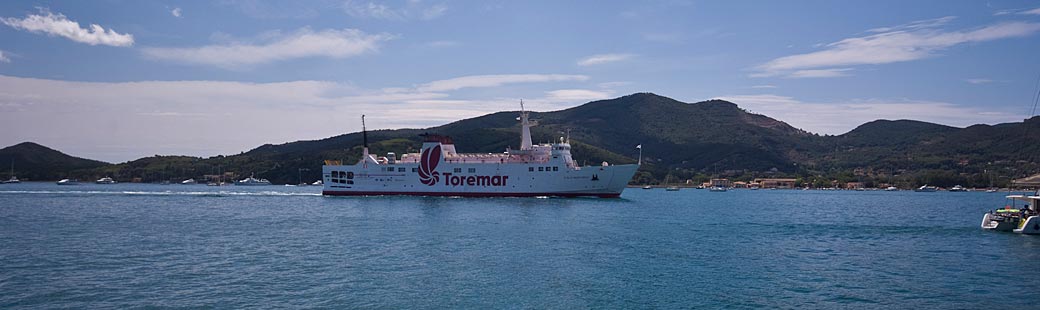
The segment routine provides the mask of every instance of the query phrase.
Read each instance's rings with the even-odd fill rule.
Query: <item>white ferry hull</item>
[[[534,197],[543,196],[566,197],[591,197],[614,198],[619,197],[637,170],[638,165],[589,166],[578,169],[560,167],[559,171],[546,171],[544,164],[456,164],[444,163],[439,177],[433,182],[429,179],[424,183],[418,171],[419,164],[375,165],[332,165],[323,166],[323,194],[333,196],[398,195],[480,197]],[[348,180],[331,177],[333,171],[352,173],[353,178]],[[536,167],[534,172],[529,171],[529,167]],[[468,172],[470,168],[476,169],[472,174]],[[349,185],[342,181],[353,181]],[[538,167],[542,167],[544,171],[538,171]],[[454,172],[458,168],[463,172]],[[387,168],[394,168],[390,173]]]

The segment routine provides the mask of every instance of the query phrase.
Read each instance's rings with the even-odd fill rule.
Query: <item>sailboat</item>
[[[2,182],[2,184],[12,184],[21,183],[21,181],[15,176],[14,171],[14,161],[12,158],[11,165],[10,177],[9,179]]]

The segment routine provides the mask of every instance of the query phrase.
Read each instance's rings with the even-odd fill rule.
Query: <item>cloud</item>
[[[763,77],[785,75],[804,70],[836,70],[829,73],[817,71],[811,73],[835,76],[841,76],[834,67],[844,67],[860,65],[875,65],[911,61],[935,56],[936,52],[961,44],[982,42],[1006,38],[1028,36],[1040,30],[1040,23],[1010,22],[995,24],[973,30],[961,31],[942,31],[934,28],[943,25],[953,18],[945,17],[939,19],[920,21],[894,27],[870,29],[877,34],[860,37],[849,38],[825,45],[823,50],[809,53],[786,56],[774,59],[756,67],[750,77]]]
[[[51,36],[60,36],[74,41],[91,45],[105,45],[121,47],[133,46],[134,40],[132,34],[121,34],[112,29],[107,29],[97,24],[91,24],[89,29],[81,27],[78,22],[69,20],[65,15],[53,13],[45,9],[40,9],[40,15],[31,14],[22,19],[10,17],[6,18],[0,18],[0,22],[16,29],[37,33],[42,33]]]
[[[990,79],[980,78],[972,78],[970,79],[966,79],[965,81],[972,84],[984,84],[993,82],[994,81]]]
[[[6,63],[10,63],[11,61],[9,57],[5,54],[6,52],[2,50],[0,50],[0,62]]]
[[[430,20],[438,18],[444,15],[448,9],[446,5],[440,4],[426,6],[420,1],[408,1],[404,7],[395,8],[382,3],[368,2],[361,2],[350,0],[343,3],[343,9],[348,15],[358,18],[366,18],[396,21],[403,21],[411,19]]]
[[[761,114],[784,121],[795,127],[820,134],[842,134],[864,123],[879,119],[910,119],[962,127],[982,123],[990,124],[1023,120],[1022,115],[998,111],[987,111],[951,103],[922,100],[896,99],[875,99],[832,102],[804,102],[791,97],[769,94],[741,95],[722,96],[717,98],[736,103],[741,107],[754,113]]]
[[[569,81],[583,81],[588,80],[588,76],[580,75],[540,74],[514,74],[510,75],[483,75],[467,76],[443,80],[435,81],[421,85],[417,89],[421,91],[433,91],[431,92],[456,90],[464,88],[483,87],[494,87],[514,83],[556,82]]]
[[[992,15],[999,16],[1012,14],[1023,15],[1040,15],[1040,8],[1034,8],[1030,9],[1015,9],[999,10]]]
[[[597,65],[626,60],[635,56],[631,54],[597,54],[599,55],[594,55],[581,59],[576,63],[580,66],[588,66]]]
[[[612,97],[612,92],[608,91],[603,91],[580,89],[561,89],[547,92],[546,99],[556,101],[578,101],[583,102],[595,100],[607,99]]]
[[[170,12],[172,16],[180,18],[182,15],[182,9],[178,7],[176,8],[175,8]]]
[[[586,81],[584,76],[547,74],[469,76],[430,82],[418,87],[367,89],[348,83],[321,81],[295,81],[268,83],[256,83],[217,81],[145,81],[113,83],[68,81],[0,76],[0,146],[31,140],[81,156],[116,162],[157,154],[180,154],[202,156],[237,153],[263,144],[322,138],[360,130],[359,114],[367,114],[370,128],[416,128],[433,126],[504,110],[518,110],[520,97],[488,97],[484,95],[453,91],[468,87],[492,87],[513,83]],[[556,110],[611,96],[612,90],[558,89],[544,92],[539,98],[523,98],[526,107],[535,111]],[[77,126],[85,119],[91,120],[92,126]],[[241,126],[250,130],[235,130]]]
[[[791,73],[786,77],[793,78],[824,78],[837,77],[848,76],[847,72],[852,70],[852,68],[834,68],[830,69],[821,69],[799,70]]]
[[[304,28],[289,35],[277,35],[263,43],[230,43],[188,48],[165,48],[153,47],[141,49],[148,58],[193,64],[210,65],[226,68],[234,68],[299,58],[322,57],[341,59],[378,51],[381,43],[393,37],[386,34],[368,34],[358,29],[329,29],[317,32]]]

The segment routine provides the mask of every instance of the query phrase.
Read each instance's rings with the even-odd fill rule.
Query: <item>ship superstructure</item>
[[[407,195],[485,197],[523,197],[546,196],[571,197],[619,197],[639,166],[634,164],[622,165],[611,165],[605,162],[597,166],[579,166],[572,156],[569,138],[561,138],[558,142],[542,144],[532,144],[530,128],[538,123],[529,118],[529,112],[521,110],[519,120],[522,126],[520,150],[507,149],[504,153],[458,153],[451,137],[433,134],[425,134],[421,152],[402,154],[399,159],[395,153],[389,153],[384,156],[369,154],[367,143],[367,132],[363,131],[365,138],[362,157],[355,165],[344,165],[328,160],[323,167],[324,195]]]

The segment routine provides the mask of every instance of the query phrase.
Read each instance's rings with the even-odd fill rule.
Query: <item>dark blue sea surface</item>
[[[918,309],[985,308],[1031,309],[1040,304],[1040,237],[982,231],[979,226],[983,212],[1005,205],[1004,193],[930,193],[865,191],[735,190],[721,193],[689,189],[678,191],[629,189],[618,199],[367,197],[321,197],[319,187],[221,187],[137,184],[58,186],[51,183],[0,184],[0,308],[130,308],[135,307],[290,308],[305,307],[352,308],[880,308]]]

